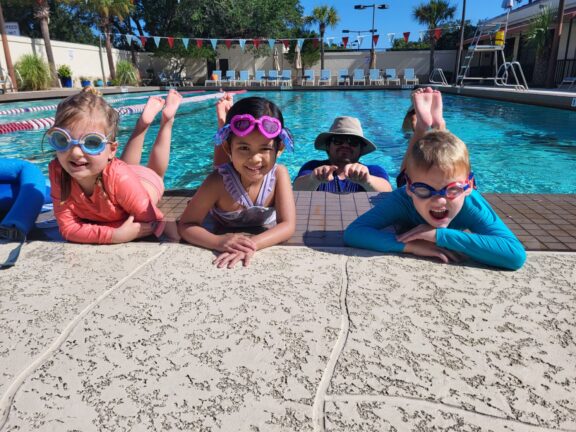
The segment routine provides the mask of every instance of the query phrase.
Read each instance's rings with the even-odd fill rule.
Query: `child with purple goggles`
[[[293,141],[290,135],[282,126],[280,121],[276,118],[264,115],[257,119],[250,114],[240,114],[232,117],[229,123],[220,128],[215,137],[215,141],[217,145],[221,145],[229,136],[231,131],[235,135],[241,137],[249,135],[257,127],[260,133],[266,138],[271,139],[278,137],[283,141],[285,147],[293,151]]]

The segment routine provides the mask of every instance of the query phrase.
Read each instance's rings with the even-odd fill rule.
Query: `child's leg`
[[[166,103],[162,114],[162,118],[159,132],[150,153],[148,167],[156,172],[159,176],[163,178],[168,166],[170,154],[170,149],[172,128],[176,112],[182,100],[182,96],[175,90],[170,90],[166,98]]]
[[[148,100],[131,136],[124,149],[120,158],[122,160],[128,164],[133,165],[139,165],[140,163],[143,147],[145,135],[150,125],[158,113],[164,105],[164,100],[158,96],[151,96]]]
[[[223,97],[217,101],[216,106],[216,113],[217,117],[218,129],[224,126],[226,119],[227,114],[233,104],[233,97],[230,93],[226,93]],[[223,149],[221,145],[217,146],[214,146],[213,165],[216,166],[226,163],[230,161],[230,159]]]
[[[431,109],[432,121],[432,128],[440,130],[446,130],[446,125],[445,121],[443,117],[443,105],[442,96],[440,92],[435,89],[432,94],[432,105]]]

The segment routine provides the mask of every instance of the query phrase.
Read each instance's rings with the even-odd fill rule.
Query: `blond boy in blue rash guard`
[[[346,229],[344,237],[345,243],[351,246],[386,252],[403,252],[420,256],[435,257],[444,262],[457,261],[464,255],[478,262],[492,266],[515,270],[522,266],[526,258],[524,249],[520,242],[492,209],[488,203],[473,186],[474,178],[470,168],[468,151],[464,143],[450,132],[439,130],[424,131],[434,124],[443,124],[440,93],[423,92],[414,96],[418,128],[415,132],[417,136],[406,155],[406,185],[389,194],[372,209],[357,219]],[[387,227],[395,227],[396,233],[381,231]]]

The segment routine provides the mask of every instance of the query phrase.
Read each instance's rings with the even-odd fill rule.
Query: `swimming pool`
[[[473,98],[444,95],[445,115],[449,129],[463,140],[469,147],[473,169],[483,192],[515,193],[576,193],[576,112]],[[377,146],[378,150],[362,158],[363,163],[374,163],[384,166],[392,178],[396,176],[405,150],[407,141],[399,126],[409,105],[409,91],[287,91],[249,92],[236,98],[254,95],[266,97],[278,104],[283,111],[286,124],[294,134],[296,149],[294,153],[285,152],[280,159],[294,179],[300,166],[309,159],[323,159],[326,154],[313,149],[313,142],[318,132],[327,131],[336,115],[351,115],[361,118],[365,133]],[[211,141],[216,128],[214,99],[196,104],[183,105],[180,109],[174,125],[171,162],[166,177],[166,188],[196,188],[211,170],[212,156]],[[0,157],[20,157],[32,160],[47,174],[47,165],[52,156],[49,152],[42,154],[40,145],[43,130],[0,135]],[[119,140],[122,145],[127,141],[138,115],[122,116]],[[0,116],[0,123],[53,116],[53,110],[18,115]],[[107,96],[107,98],[134,98],[113,104],[119,106],[144,103],[145,99],[136,100],[143,94]],[[42,101],[0,105],[0,110],[23,106],[56,104],[57,100]],[[159,126],[156,120],[146,138],[146,150],[151,147]]]

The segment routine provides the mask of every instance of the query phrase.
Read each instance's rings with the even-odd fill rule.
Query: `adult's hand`
[[[311,175],[318,181],[323,183],[332,181],[334,178],[334,173],[338,170],[338,166],[334,165],[324,165],[316,168],[312,171]]]
[[[352,163],[344,166],[342,173],[351,181],[362,185],[368,183],[370,179],[370,174],[368,168],[364,165],[360,163]]]

